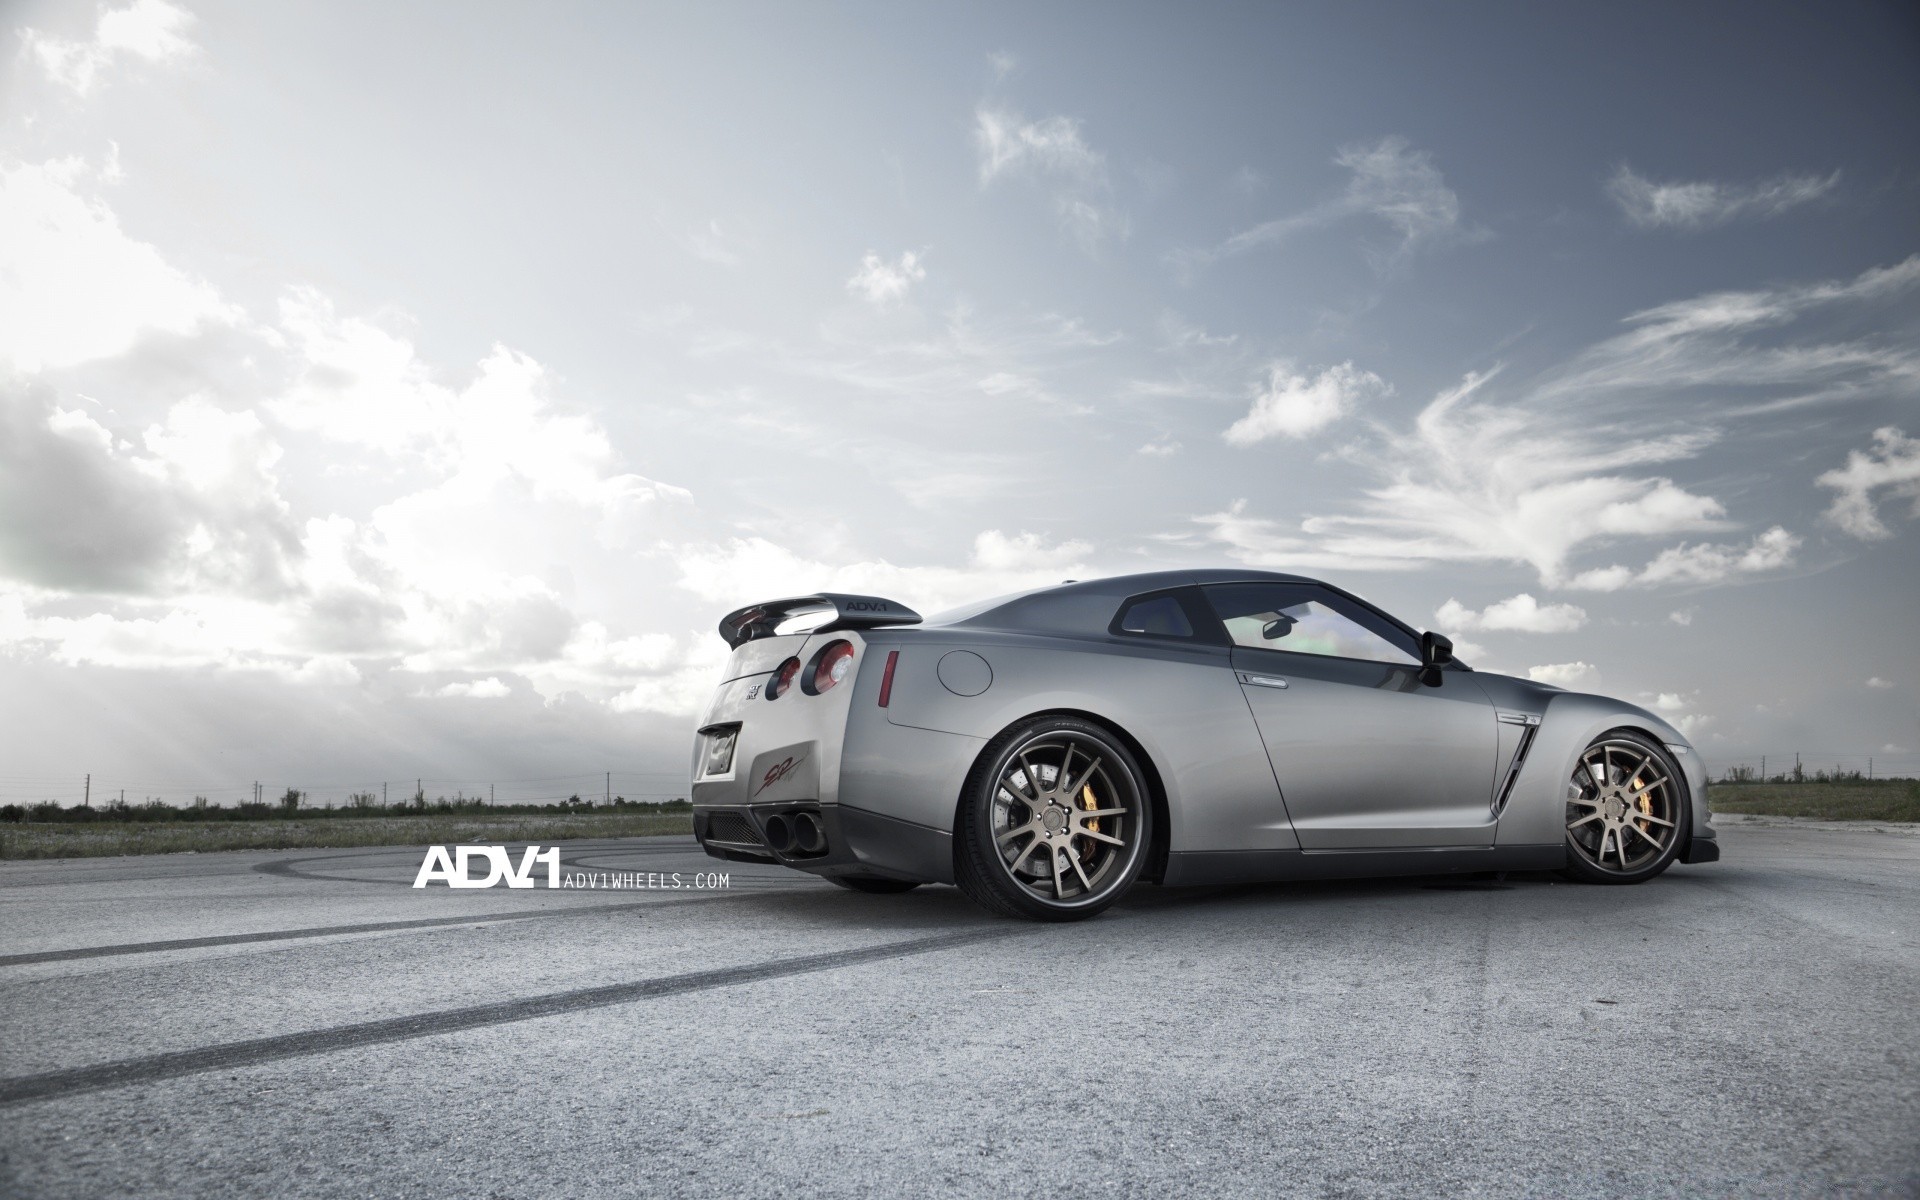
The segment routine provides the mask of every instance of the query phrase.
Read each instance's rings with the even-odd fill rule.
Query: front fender
[[[1712,838],[1707,808],[1706,767],[1699,754],[1669,722],[1637,706],[1606,697],[1560,691],[1546,696],[1540,731],[1520,773],[1496,831],[1496,844],[1505,846],[1558,844],[1565,839],[1566,786],[1581,753],[1598,737],[1614,729],[1630,729],[1652,737],[1664,744],[1680,768],[1691,816],[1692,838]]]

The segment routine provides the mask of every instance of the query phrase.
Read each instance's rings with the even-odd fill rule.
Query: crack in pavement
[[[1038,932],[1046,928],[1024,924],[983,927],[874,946],[548,994],[527,998],[205,1047],[0,1080],[0,1107],[166,1080],[205,1072],[235,1068],[578,1012],[636,1001],[856,966]]]

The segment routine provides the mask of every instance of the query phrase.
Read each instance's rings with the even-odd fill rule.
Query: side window
[[[1324,588],[1310,584],[1276,583],[1210,585],[1203,589],[1236,646],[1417,666],[1420,662],[1416,640],[1383,617]]]
[[[1194,628],[1177,596],[1169,594],[1132,598],[1123,604],[1113,626],[1114,631],[1133,635],[1178,638],[1193,638]]]

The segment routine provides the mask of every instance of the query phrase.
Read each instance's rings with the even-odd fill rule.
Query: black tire
[[[969,897],[994,914],[1030,920],[1067,921],[1086,919],[1106,909],[1130,888],[1144,868],[1153,834],[1152,804],[1143,771],[1129,749],[1107,728],[1078,717],[1048,716],[1025,720],[997,736],[988,746],[965,782],[955,832],[956,883]],[[1035,852],[1045,847],[1047,868],[1040,868]]]
[[[832,883],[846,889],[869,894],[897,894],[906,892],[921,886],[921,882],[898,880],[868,876],[855,876],[835,875],[825,877]]]
[[[1618,729],[1601,735],[1583,751],[1567,783],[1567,865],[1561,873],[1574,881],[1598,884],[1637,884],[1656,877],[1675,861],[1691,837],[1691,799],[1682,773],[1673,757],[1658,740],[1634,730]],[[1617,866],[1606,862],[1615,853],[1621,860]],[[1653,835],[1665,832],[1664,842],[1657,842]]]

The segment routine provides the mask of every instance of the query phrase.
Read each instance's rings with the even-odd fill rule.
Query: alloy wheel
[[[1131,771],[1115,760],[1110,748],[1097,739],[1073,731],[1050,731],[1033,737],[1005,757],[990,802],[990,829],[1000,864],[1009,879],[1029,896],[1049,905],[1085,902],[1130,877],[1129,867],[1137,854],[1143,799]]]
[[[1592,868],[1613,875],[1634,874],[1668,857],[1680,832],[1682,792],[1663,756],[1637,740],[1614,737],[1602,739],[1589,746],[1575,767],[1567,784],[1566,823],[1569,844]]]

